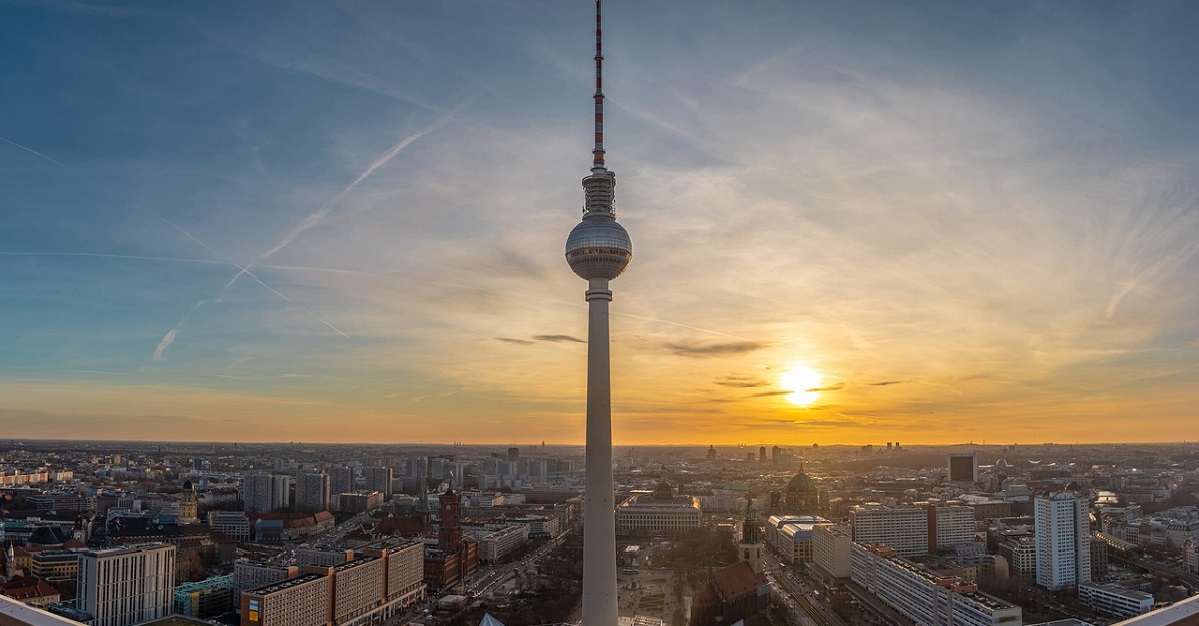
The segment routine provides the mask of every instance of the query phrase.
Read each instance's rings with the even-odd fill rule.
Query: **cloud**
[[[537,335],[533,336],[533,339],[538,341],[553,342],[565,342],[586,343],[586,341],[569,335],[553,334],[555,335]]]
[[[752,398],[767,397],[772,397],[792,395],[795,392],[791,390],[776,390],[772,391],[769,391],[752,394],[748,397]]]
[[[534,343],[533,341],[529,340],[520,339],[504,337],[495,337],[499,341],[506,342],[521,345],[529,345]]]
[[[888,386],[892,385],[901,384],[906,381],[900,380],[887,380],[868,384],[871,386]]]
[[[770,386],[769,382],[749,377],[731,376],[727,376],[716,381],[716,385],[738,388],[752,388]]]
[[[677,355],[693,357],[724,356],[748,353],[765,347],[763,343],[750,341],[727,342],[702,344],[688,344],[676,342],[668,342],[663,345]]]
[[[835,391],[844,388],[844,383],[838,383],[836,384],[827,386],[810,388],[805,390],[805,392],[814,392]]]

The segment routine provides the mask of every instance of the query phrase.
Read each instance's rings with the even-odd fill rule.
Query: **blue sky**
[[[1150,441],[1194,438],[1194,408],[1199,400],[1199,67],[1199,6],[1189,2],[1052,3],[610,2],[605,7],[608,166],[618,173],[617,211],[636,244],[633,265],[613,286],[614,433],[617,443],[823,443],[885,441]],[[7,436],[230,440],[581,442],[585,326],[584,286],[561,260],[562,242],[578,218],[590,155],[591,2],[446,2],[431,3],[164,3],[0,2],[0,294],[0,430]],[[781,374],[805,366],[821,374],[820,400],[804,407],[787,402]]]

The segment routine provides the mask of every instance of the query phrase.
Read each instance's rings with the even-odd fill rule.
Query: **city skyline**
[[[1126,442],[1192,440],[1199,387],[1199,124],[1199,86],[1190,80],[1199,51],[1187,31],[1199,8],[1185,3],[968,6],[762,2],[749,11],[719,3],[616,3],[607,10],[609,150],[622,181],[616,209],[638,242],[637,271],[622,279],[612,320],[614,443],[935,444],[974,441]],[[562,236],[581,215],[577,183],[590,145],[591,19],[588,3],[300,6],[284,13],[242,5],[163,6],[17,2],[0,5],[8,56],[0,137],[5,226],[0,238],[0,424],[7,438],[361,442],[366,441],[583,442],[586,319],[577,279],[562,269]]]

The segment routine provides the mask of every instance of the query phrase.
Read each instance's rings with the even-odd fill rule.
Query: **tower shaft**
[[[586,296],[589,312],[586,429],[584,535],[584,562],[582,616],[583,626],[616,626],[618,614],[616,572],[616,554],[612,452],[609,323],[609,305],[612,295],[606,278],[591,278]]]

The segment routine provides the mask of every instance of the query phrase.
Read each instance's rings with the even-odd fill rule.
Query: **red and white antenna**
[[[604,97],[602,89],[602,66],[603,56],[602,51],[601,0],[596,0],[596,40],[595,67],[595,77],[596,89],[594,97],[595,119],[595,143],[593,151],[593,169],[605,169],[603,139],[603,107]]]

